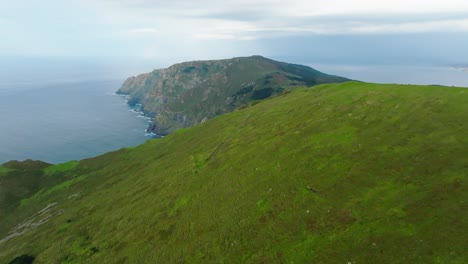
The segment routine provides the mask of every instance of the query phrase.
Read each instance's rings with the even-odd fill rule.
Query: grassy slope
[[[0,166],[0,220],[0,238],[10,228],[12,224],[17,223],[18,219],[25,218],[41,208],[37,208],[36,200],[45,194],[52,192],[60,186],[80,175],[80,171],[71,172],[77,165],[78,161],[72,161],[56,165],[52,165],[41,161],[26,160],[21,162],[17,161],[10,161]],[[18,208],[24,209],[29,204],[33,205],[26,210],[16,210]],[[15,215],[11,213],[15,210],[17,211]]]
[[[466,121],[468,117],[468,89],[422,86],[381,85],[349,82],[342,84],[321,85],[310,89],[299,89],[236,112],[219,117],[193,128],[181,130],[164,138],[151,141],[138,147],[120,150],[92,159],[84,160],[70,170],[82,170],[78,180],[53,187],[16,213],[20,216],[56,201],[64,213],[46,224],[0,246],[0,263],[26,253],[37,256],[36,263],[121,263],[125,261],[136,263],[211,262],[246,263],[467,263],[467,185],[468,143]]]

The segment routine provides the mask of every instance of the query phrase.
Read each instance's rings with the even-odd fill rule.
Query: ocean
[[[76,63],[69,63],[65,61],[38,61],[32,64],[29,60],[14,64],[15,60],[11,60],[0,67],[0,131],[0,164],[13,159],[17,160],[32,159],[55,163],[92,157],[121,148],[140,144],[154,136],[145,133],[149,120],[136,110],[129,107],[124,97],[116,95],[115,92],[127,76],[149,71],[160,66],[150,62],[134,64],[122,63],[120,67],[116,64]],[[414,84],[442,85],[468,87],[468,67],[421,65],[364,65],[311,63],[297,62],[308,65],[323,72],[368,82]]]
[[[141,144],[153,136],[145,133],[149,120],[136,110],[129,107],[124,97],[114,94],[124,80],[105,80],[101,81],[70,82],[57,84],[16,86],[4,87],[0,91],[0,164],[10,160],[17,160],[32,159],[55,163],[92,157],[124,147]]]
[[[352,79],[366,82],[383,83],[411,84],[428,85],[438,85],[449,86],[468,87],[468,66],[460,66],[447,64],[443,65],[423,64],[408,65],[400,64],[337,64],[315,63],[307,63],[307,65],[326,73],[342,76]]]

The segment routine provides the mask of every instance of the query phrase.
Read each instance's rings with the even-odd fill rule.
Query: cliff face
[[[117,93],[129,95],[129,105],[141,104],[144,112],[154,118],[148,130],[160,135],[166,135],[180,128],[193,126],[217,115],[232,111],[243,104],[247,104],[253,101],[263,99],[298,86],[309,86],[317,84],[348,81],[344,78],[325,74],[306,66],[297,65],[274,61],[260,56],[252,56],[223,60],[186,62],[174,65],[168,68],[155,70],[151,72],[128,78]]]

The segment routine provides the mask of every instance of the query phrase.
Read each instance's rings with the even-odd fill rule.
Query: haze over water
[[[454,66],[412,65],[405,65],[365,64],[333,64],[319,63],[314,65],[326,73],[334,74],[347,77],[351,79],[368,82],[383,83],[411,84],[422,85],[438,85],[449,86],[468,87],[468,67]]]

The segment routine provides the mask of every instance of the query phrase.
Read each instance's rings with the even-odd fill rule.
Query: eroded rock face
[[[240,106],[257,100],[261,100],[299,86],[309,86],[322,83],[339,82],[347,81],[346,78],[328,75],[315,70],[310,67],[274,61],[260,56],[251,56],[224,60],[184,62],[164,69],[155,70],[151,72],[128,78],[117,93],[129,95],[129,105],[141,104],[144,112],[154,119],[148,130],[160,135],[166,135],[180,128],[193,126],[217,115],[232,111]]]

